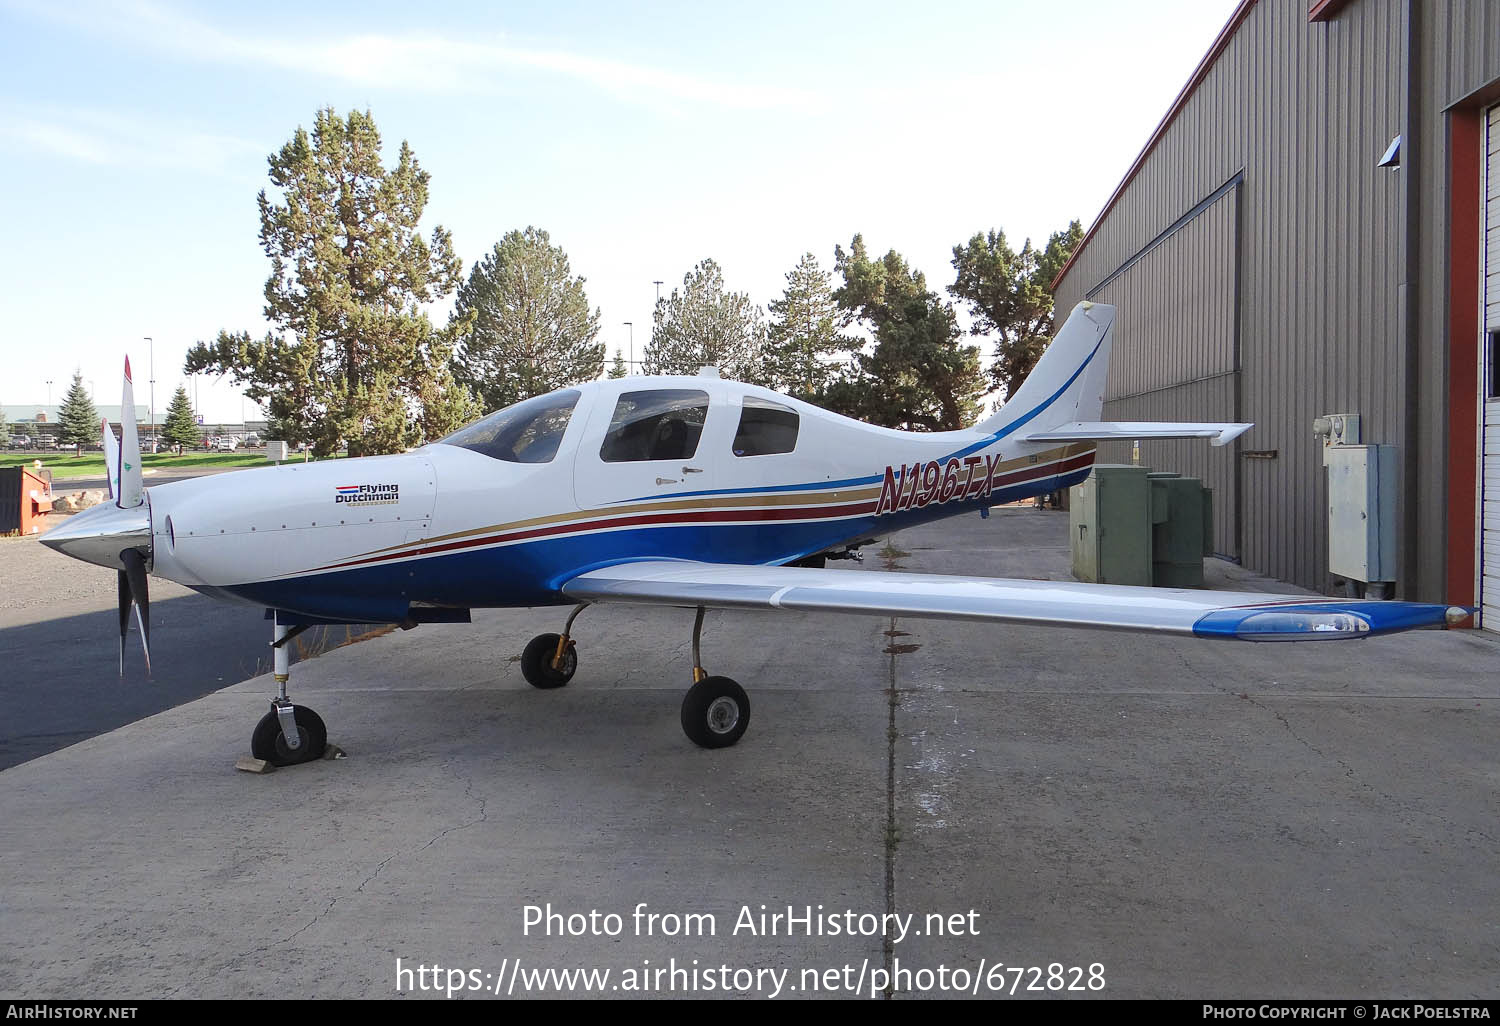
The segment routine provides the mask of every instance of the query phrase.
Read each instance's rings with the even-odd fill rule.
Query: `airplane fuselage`
[[[550,416],[559,437],[544,441],[541,453],[507,442],[501,458],[445,441],[398,455],[268,467],[156,486],[149,491],[155,574],[215,595],[315,618],[398,623],[412,605],[466,608],[567,603],[559,587],[579,572],[646,557],[747,564],[783,564],[920,523],[1068,487],[1086,477],[1095,457],[1093,443],[1030,444],[972,430],[922,434],[872,427],[758,387],[707,377],[638,377],[591,383],[553,395],[577,395],[572,408]],[[640,408],[648,437],[632,437],[626,408]],[[690,437],[672,439],[670,429],[684,427]]]

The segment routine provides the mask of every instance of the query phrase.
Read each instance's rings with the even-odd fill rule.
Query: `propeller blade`
[[[137,623],[141,633],[146,667],[148,678],[151,673],[149,649],[149,596],[147,574],[144,558],[136,548],[122,550],[120,555],[125,568],[121,575],[122,580],[121,599],[122,661],[123,666],[123,639],[127,621],[127,614],[130,601],[134,603]]]
[[[133,386],[128,355],[125,360],[125,365],[121,415],[121,433],[120,484],[117,501],[120,508],[129,508],[140,506],[144,500],[144,486],[133,396]]]
[[[125,570],[117,571],[119,626],[119,674],[123,679],[123,665],[131,604],[131,594],[129,580]]]
[[[121,449],[120,444],[110,427],[107,418],[101,420],[102,445],[105,457],[109,497],[113,500],[118,500],[120,493],[120,465]]]

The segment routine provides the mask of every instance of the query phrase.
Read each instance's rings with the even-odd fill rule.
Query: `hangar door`
[[[1482,451],[1481,606],[1481,626],[1500,631],[1500,105],[1488,111],[1484,138],[1482,294],[1483,315],[1481,323],[1484,334],[1481,349],[1485,363],[1481,377],[1484,398]]]
[[[1087,297],[1119,308],[1102,419],[1125,421],[1237,421],[1239,382],[1237,318],[1238,254],[1236,229],[1240,188],[1238,177],[1225,184],[1102,281]],[[1197,439],[1140,443],[1140,462],[1155,469],[1199,478],[1213,490],[1214,552],[1234,558],[1240,557],[1238,443],[1218,448]],[[1131,463],[1132,443],[1117,442],[1100,445],[1099,463]]]

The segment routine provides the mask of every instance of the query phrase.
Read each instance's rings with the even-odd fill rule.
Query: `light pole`
[[[53,381],[52,379],[46,379],[46,383],[48,391],[47,405],[51,407],[51,392]]]
[[[148,367],[149,383],[149,409],[151,437],[151,452],[155,453],[157,449],[157,444],[154,413],[154,343],[152,337],[144,337],[148,343],[149,361]]]
[[[633,345],[633,322],[623,322],[625,326],[629,329],[629,341],[631,373],[634,372]]]
[[[663,283],[661,280],[652,281],[656,288],[656,301],[659,305],[660,297],[660,288]]]

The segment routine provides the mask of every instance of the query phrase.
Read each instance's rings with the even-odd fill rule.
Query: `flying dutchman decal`
[[[341,504],[369,505],[394,504],[399,502],[399,486],[395,484],[365,484],[352,486],[336,486],[335,502]]]

